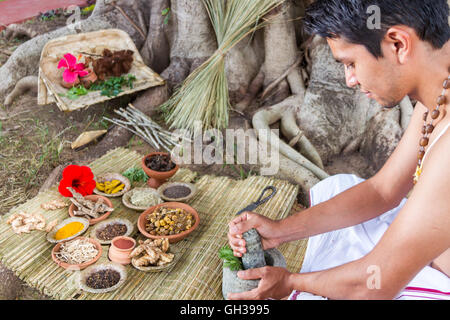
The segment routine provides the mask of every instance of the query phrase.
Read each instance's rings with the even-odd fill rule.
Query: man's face
[[[334,39],[326,39],[336,60],[344,64],[345,70],[346,85],[352,88],[359,86],[359,90],[385,107],[393,107],[399,104],[399,103],[407,93],[403,91],[405,87],[396,62],[395,57],[389,56],[389,53],[377,59],[362,45],[354,44],[340,38]]]

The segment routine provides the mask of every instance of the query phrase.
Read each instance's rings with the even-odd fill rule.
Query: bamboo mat
[[[198,211],[201,219],[199,227],[188,238],[173,245],[174,249],[180,256],[176,264],[166,271],[158,273],[146,273],[138,271],[130,265],[126,267],[128,275],[125,284],[114,292],[102,294],[93,294],[82,291],[78,288],[79,271],[68,271],[58,266],[52,261],[51,252],[54,245],[47,241],[45,232],[34,231],[29,234],[16,235],[5,222],[8,216],[16,212],[40,213],[44,215],[48,222],[56,218],[61,221],[68,217],[67,208],[53,211],[46,211],[40,208],[40,204],[54,199],[61,198],[55,186],[48,191],[40,193],[34,198],[13,209],[0,220],[0,260],[3,265],[14,272],[30,286],[55,299],[181,299],[201,300],[206,299],[222,299],[221,287],[222,273],[222,264],[217,255],[218,250],[227,243],[228,222],[233,218],[236,212],[257,199],[264,186],[273,185],[278,189],[277,195],[256,210],[259,213],[274,219],[280,219],[302,208],[296,203],[297,187],[287,182],[268,177],[252,176],[244,180],[236,180],[226,177],[207,175],[198,177],[196,172],[181,168],[171,180],[176,181],[194,182],[199,191],[188,203]],[[108,172],[123,172],[133,166],[139,167],[142,155],[123,148],[118,148],[91,163],[90,167],[96,175]],[[307,240],[303,240],[282,245],[280,249],[286,259],[289,271],[298,272],[301,266],[306,248]],[[140,212],[124,207],[120,198],[111,198],[115,208],[110,218],[120,217],[128,219],[136,225]],[[107,262],[108,246],[103,246],[103,253],[99,262]],[[136,226],[134,234],[137,238],[141,239]]]

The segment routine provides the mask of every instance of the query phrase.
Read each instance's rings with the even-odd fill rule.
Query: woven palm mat
[[[302,208],[296,204],[297,187],[285,181],[253,175],[245,180],[236,180],[226,177],[207,175],[198,177],[196,173],[182,168],[171,180],[178,181],[195,182],[199,192],[189,202],[199,213],[201,221],[199,227],[188,238],[173,245],[174,252],[178,252],[178,260],[174,266],[160,273],[145,273],[134,269],[131,265],[127,266],[127,279],[123,286],[113,292],[101,294],[92,294],[80,290],[78,285],[79,271],[66,271],[52,262],[51,251],[54,245],[47,241],[45,232],[33,231],[29,234],[15,235],[5,221],[14,212],[42,213],[49,222],[57,218],[60,222],[69,216],[67,208],[51,211],[46,211],[40,208],[40,204],[55,199],[62,199],[55,186],[48,191],[39,193],[36,197],[13,209],[0,220],[0,259],[2,264],[13,271],[30,286],[55,299],[221,299],[222,263],[217,254],[218,250],[227,243],[228,222],[233,218],[236,212],[257,199],[264,186],[273,185],[278,189],[277,195],[256,210],[259,213],[274,219],[280,219]],[[110,172],[122,172],[131,167],[139,167],[143,155],[119,147],[93,162],[90,166],[95,174]],[[282,245],[280,249],[286,259],[289,271],[299,272],[306,247],[306,240]],[[136,224],[139,213],[123,206],[120,198],[111,198],[115,209],[110,218],[122,217]],[[107,262],[108,246],[103,246],[103,254],[99,262]],[[140,239],[141,235],[135,230],[133,235]]]

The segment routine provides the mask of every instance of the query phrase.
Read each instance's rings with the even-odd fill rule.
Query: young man
[[[229,299],[279,299],[290,295],[290,299],[319,296],[334,299],[379,299],[412,298],[450,299],[450,74],[450,46],[449,7],[446,0],[318,0],[307,9],[304,23],[307,31],[326,38],[335,58],[344,64],[347,85],[361,91],[387,108],[395,107],[406,95],[418,101],[409,126],[396,149],[381,170],[373,177],[365,181],[353,175],[337,175],[324,180],[311,189],[311,208],[281,220],[274,221],[252,212],[244,213],[229,223],[228,239],[237,257],[246,251],[242,233],[251,228],[257,228],[265,249],[277,247],[282,243],[310,237],[301,273],[291,273],[282,268],[268,267],[242,271],[237,274],[241,279],[261,279],[258,288],[248,292],[229,294]],[[381,22],[378,27],[367,22],[377,12]]]

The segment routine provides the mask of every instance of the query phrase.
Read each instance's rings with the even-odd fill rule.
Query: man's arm
[[[283,242],[291,241],[355,225],[372,219],[397,206],[413,187],[412,178],[416,168],[417,160],[418,143],[420,139],[420,131],[423,123],[422,116],[426,109],[422,104],[418,103],[415,108],[411,121],[396,149],[382,168],[375,176],[345,191],[333,198],[301,212],[295,214],[280,222],[280,230],[283,230]]]
[[[360,259],[335,268],[319,272],[291,275],[291,287],[300,291],[304,291],[328,297],[334,299],[364,298],[371,299],[390,299],[395,297],[412,279],[418,272],[450,247],[450,202],[448,198],[450,191],[450,148],[450,135],[446,134],[434,147],[433,153],[428,156],[423,168],[423,172],[410,197],[407,202],[375,248],[366,256]],[[382,286],[378,289],[369,289],[367,283],[370,274],[368,270],[378,270]]]

